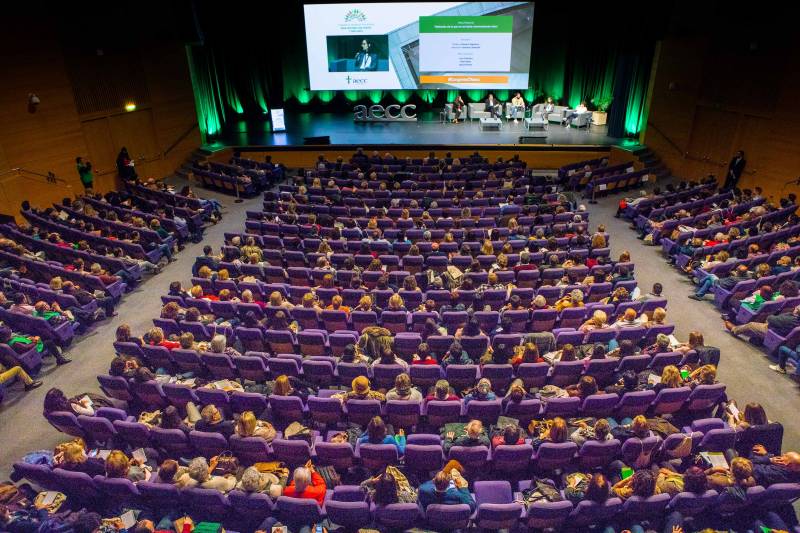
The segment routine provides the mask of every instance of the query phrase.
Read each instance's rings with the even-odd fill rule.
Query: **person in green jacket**
[[[80,157],[76,158],[77,169],[81,182],[85,190],[93,190],[93,168],[91,162]]]

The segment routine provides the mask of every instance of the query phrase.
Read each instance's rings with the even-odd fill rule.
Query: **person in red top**
[[[439,363],[436,359],[431,353],[429,347],[427,343],[424,342],[419,344],[418,348],[417,353],[412,356],[412,365],[436,365]]]
[[[180,343],[176,341],[172,341],[164,339],[164,333],[161,327],[154,327],[149,330],[147,336],[147,340],[149,345],[156,346],[161,346],[166,348],[169,350],[180,348]]]
[[[454,394],[447,380],[442,379],[436,382],[433,392],[427,395],[425,399],[426,402],[433,401],[458,401],[461,399],[455,394]]]
[[[314,499],[321,506],[323,505],[326,491],[326,485],[324,480],[316,471],[310,461],[304,466],[296,468],[293,474],[293,478],[283,490],[283,495],[290,497],[308,499]]]
[[[525,443],[521,428],[515,424],[511,424],[504,427],[502,432],[497,434],[492,437],[491,442],[493,449],[501,445],[519,445]]]

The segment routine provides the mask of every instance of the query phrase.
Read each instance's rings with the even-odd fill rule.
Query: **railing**
[[[56,184],[59,183],[71,189],[70,183],[66,180],[58,177],[53,173],[49,171],[45,173],[22,168],[20,167],[16,167],[0,173],[0,178],[4,176],[11,175],[32,181],[40,183]]]
[[[165,150],[164,149],[163,155],[166,156],[196,128],[197,128],[199,123],[195,122],[182,134]]]
[[[680,156],[684,158],[688,158],[689,154],[683,150],[668,136],[659,128],[651,121],[647,121],[647,126],[656,132],[664,138],[667,142]]]

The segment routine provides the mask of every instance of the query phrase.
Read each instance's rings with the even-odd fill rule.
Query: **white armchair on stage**
[[[560,106],[556,105],[551,113],[548,114],[547,121],[553,123],[562,123],[568,109],[566,106]],[[544,107],[544,103],[540,103],[532,106],[532,116],[537,117],[543,117]]]
[[[571,125],[576,128],[586,127],[588,129],[591,124],[592,114],[591,110],[583,113],[578,113],[577,117],[572,120]],[[573,111],[569,110],[568,113]]]
[[[473,103],[468,103],[468,118],[471,120],[475,120],[483,118],[491,118],[491,113],[485,110],[485,103],[481,102],[475,102]]]

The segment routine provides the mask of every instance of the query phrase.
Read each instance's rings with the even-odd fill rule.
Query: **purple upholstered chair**
[[[393,444],[380,444],[360,443],[357,448],[357,452],[361,460],[362,465],[371,471],[377,471],[382,469],[389,465],[397,465],[399,460],[397,447]]]
[[[212,432],[190,431],[189,438],[191,444],[198,453],[203,456],[209,458],[220,454],[224,451],[228,449],[228,442],[222,434],[217,432]]]
[[[377,400],[363,400],[351,399],[346,402],[346,408],[348,419],[350,422],[358,424],[365,427],[373,417],[381,415],[381,403]]]
[[[625,418],[632,418],[638,415],[645,413],[656,396],[655,391],[651,390],[646,391],[628,392],[623,395],[616,407],[615,411],[616,417],[620,419]]]
[[[618,498],[610,498],[603,503],[598,503],[587,500],[583,500],[578,503],[569,515],[569,523],[571,527],[576,528],[576,530],[587,529],[591,526],[608,522],[613,517],[617,514],[622,507],[622,501]]]
[[[566,418],[574,417],[578,415],[581,405],[581,400],[577,397],[565,397],[563,398],[550,398],[544,403],[543,418],[561,417]]]
[[[333,466],[338,470],[346,470],[354,465],[354,460],[355,454],[352,446],[348,443],[317,442],[315,445],[315,450],[319,464]]]
[[[502,444],[493,449],[492,456],[493,468],[495,472],[518,479],[520,475],[525,474],[527,470],[533,455],[533,447],[529,444],[522,444],[508,445]]]
[[[538,471],[543,472],[551,472],[555,470],[561,469],[569,465],[578,450],[577,446],[574,442],[556,443],[545,442],[539,447],[534,456],[533,461],[534,468]]]
[[[471,514],[472,514],[469,505],[465,504],[452,505],[432,504],[426,508],[425,513],[426,522],[429,527],[436,531],[441,531],[466,530],[468,526]]]
[[[230,449],[234,456],[244,463],[249,464],[260,462],[268,461],[270,456],[270,449],[268,444],[263,438],[257,437],[241,437],[237,435],[232,435],[229,439]]]
[[[558,361],[554,366],[549,379],[549,383],[556,386],[563,387],[567,385],[576,383],[584,369],[584,365],[583,361]]]
[[[292,468],[305,464],[311,457],[311,446],[307,441],[301,440],[292,440],[276,438],[271,444],[275,459],[286,463]]]
[[[418,521],[420,515],[419,506],[414,503],[398,503],[382,506],[378,506],[375,510],[375,519],[377,523],[393,531],[402,531],[410,527]]]
[[[615,439],[602,442],[591,440],[585,442],[578,451],[577,457],[582,468],[586,469],[605,468],[615,459],[621,448],[621,442]]]
[[[523,513],[522,505],[514,502],[511,486],[508,481],[476,481],[474,485],[475,501],[477,509],[474,519],[476,526],[482,529],[496,530],[501,529],[514,529],[518,524]]]
[[[439,428],[445,424],[453,422],[458,422],[460,418],[462,410],[462,403],[459,401],[435,401],[428,401],[424,407],[427,418],[427,423],[434,428]]]
[[[227,494],[227,498],[237,518],[244,519],[254,529],[268,517],[272,512],[274,507],[274,503],[268,495],[256,492],[246,492],[238,490],[234,490]]]

